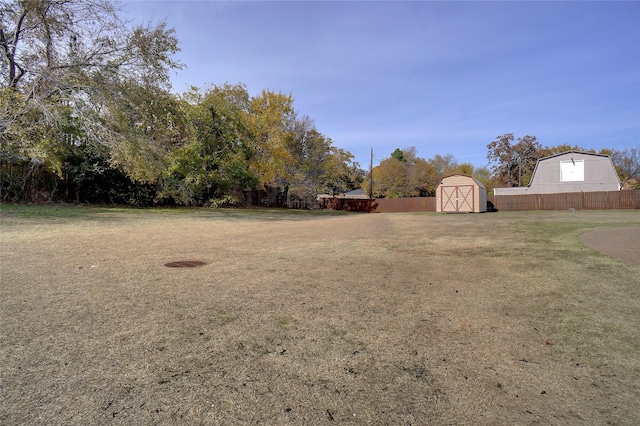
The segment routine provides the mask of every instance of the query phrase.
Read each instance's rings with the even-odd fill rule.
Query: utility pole
[[[373,148],[371,148],[370,155],[369,175],[370,181],[369,190],[369,194],[368,194],[370,199],[373,199],[373,178],[372,174],[373,154]]]
[[[519,171],[518,180],[518,187],[521,187],[521,167],[522,159],[520,155],[518,158],[518,173]]]

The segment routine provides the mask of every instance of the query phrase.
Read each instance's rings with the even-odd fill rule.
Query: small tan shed
[[[471,176],[457,174],[444,177],[436,189],[436,212],[466,213],[473,212],[486,212],[487,208],[486,193],[486,189],[482,183]]]

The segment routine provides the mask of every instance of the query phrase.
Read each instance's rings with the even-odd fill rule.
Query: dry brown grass
[[[189,210],[170,211],[70,210],[73,214],[5,207],[1,216],[0,381],[0,424],[487,424],[640,424],[640,268],[587,249],[577,240],[580,233],[598,227],[640,224],[638,212],[531,212],[472,215],[403,214],[326,214]],[[165,268],[164,262],[201,259],[207,265],[191,269]]]

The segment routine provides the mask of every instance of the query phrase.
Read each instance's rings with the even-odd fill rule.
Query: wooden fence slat
[[[576,193],[536,194],[488,196],[487,200],[493,203],[496,208],[500,211],[541,210],[567,210],[571,208],[578,210],[635,209],[640,209],[640,190],[624,190],[619,191],[580,192]]]
[[[487,201],[492,203],[498,211],[549,210],[566,210],[570,209],[583,210],[640,209],[640,190],[625,190],[621,191],[612,191],[546,194],[535,194],[487,196]],[[436,197],[415,197],[413,198],[387,199],[376,199],[372,200],[364,199],[330,198],[323,201],[322,207],[327,209],[353,211],[385,213],[396,212],[436,212]]]

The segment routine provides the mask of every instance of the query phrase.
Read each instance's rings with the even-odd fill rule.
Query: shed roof
[[[485,186],[479,180],[472,176],[458,173],[454,174],[448,175],[441,179],[440,183],[441,185],[443,181],[448,178],[456,176],[460,176],[465,177],[471,179],[480,187],[485,188]]]

